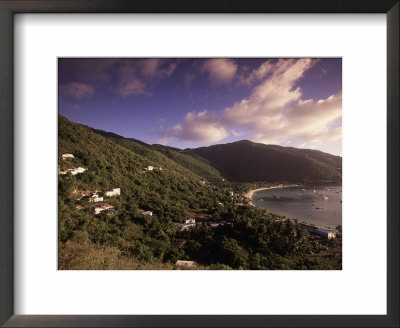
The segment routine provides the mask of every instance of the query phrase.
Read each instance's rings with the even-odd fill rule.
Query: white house
[[[336,238],[336,232],[330,229],[325,228],[321,227],[318,227],[316,231],[316,235],[317,234],[328,239],[332,239]]]
[[[217,228],[218,226],[222,226],[226,224],[230,224],[224,221],[219,221],[221,222],[208,222],[208,225],[213,228]]]
[[[193,223],[194,224],[195,223],[195,219],[192,218],[190,219],[185,220],[185,223],[189,224],[187,223]]]
[[[93,206],[93,213],[96,215],[104,211],[114,209],[114,206],[108,205],[110,204],[103,203],[98,205]]]
[[[197,263],[194,261],[187,261],[183,260],[179,260],[176,262],[176,266],[181,267],[196,267]]]
[[[178,223],[177,226],[179,231],[186,231],[194,227],[195,227],[196,224],[194,223],[184,223],[182,224]]]
[[[62,159],[74,158],[74,155],[72,154],[63,154],[62,157]]]
[[[115,196],[119,196],[121,193],[120,188],[115,188],[109,191],[106,191],[104,194],[105,196],[110,197]]]
[[[84,173],[87,169],[80,167],[72,169],[71,168],[70,172],[72,175],[76,175],[79,174]]]
[[[150,171],[151,171],[155,168],[154,167],[149,165],[149,166],[146,167],[145,170]]]
[[[146,216],[147,215],[152,216],[153,215],[152,211],[144,211],[139,214]]]
[[[104,200],[103,197],[102,197],[97,194],[93,194],[89,199],[89,202],[99,202]]]
[[[199,182],[204,185],[206,183],[203,179],[202,181]]]

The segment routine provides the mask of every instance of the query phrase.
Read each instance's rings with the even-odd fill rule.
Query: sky
[[[76,122],[131,138],[138,139],[150,144],[161,144],[184,149],[238,141],[244,139],[266,144],[315,149],[342,156],[342,58],[126,58],[60,58],[58,62],[58,73],[59,113]]]

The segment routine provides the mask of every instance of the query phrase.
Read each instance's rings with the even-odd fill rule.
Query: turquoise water
[[[263,190],[258,191],[253,194],[252,201],[255,205],[274,213],[293,219],[297,219],[300,221],[306,221],[314,224],[318,226],[329,226],[333,228],[337,225],[342,224],[342,205],[341,201],[342,193],[342,188],[337,186],[319,187],[315,186],[315,193],[313,186],[301,186],[295,187],[277,189]]]

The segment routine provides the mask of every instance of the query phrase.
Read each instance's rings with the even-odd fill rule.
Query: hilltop
[[[341,157],[315,150],[307,149],[301,149],[256,143],[246,140],[236,142],[192,149],[185,149],[185,153],[200,157],[206,160],[208,164],[218,170],[220,174],[235,182],[256,182],[260,181],[277,182],[304,183],[321,183],[332,182],[337,184],[341,184],[341,177],[342,161]]]

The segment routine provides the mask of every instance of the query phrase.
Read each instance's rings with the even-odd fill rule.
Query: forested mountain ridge
[[[228,182],[250,183],[263,182],[311,183],[315,184],[324,183],[330,183],[341,184],[342,174],[342,158],[321,151],[309,149],[300,149],[292,147],[284,147],[276,145],[267,145],[246,140],[225,144],[219,144],[207,147],[180,149],[156,144],[150,145],[138,140],[124,137],[111,133],[98,130],[94,131],[140,154],[147,156],[156,150],[175,162],[213,183],[220,186],[229,186]]]
[[[246,199],[240,194],[231,195],[230,189],[215,184],[194,172],[203,171],[222,183],[222,176],[195,154],[187,154],[171,149],[161,148],[93,129],[70,121],[59,115],[58,155],[59,173],[58,182],[59,230],[58,269],[176,269],[177,260],[196,261],[198,269],[324,269],[341,267],[341,258],[318,258],[317,254],[325,247],[336,246],[327,242],[316,242],[294,221],[288,220],[249,205]],[[186,220],[195,218],[197,222],[188,229],[180,229]],[[91,198],[95,193],[107,210],[95,212],[101,205]],[[88,169],[78,174],[63,173],[75,168]],[[107,196],[107,192],[116,188],[121,192],[115,196]],[[63,158],[63,154],[72,154],[73,158]],[[170,156],[163,155],[170,150]]]
[[[253,182],[262,181],[275,182],[310,183],[323,183],[329,181],[337,184],[341,184],[341,175],[342,162],[341,157],[314,150],[306,149],[301,149],[256,143],[246,140],[235,142],[191,149],[185,149],[185,153],[197,155],[207,160],[209,164],[218,170],[222,175],[235,182]]]

